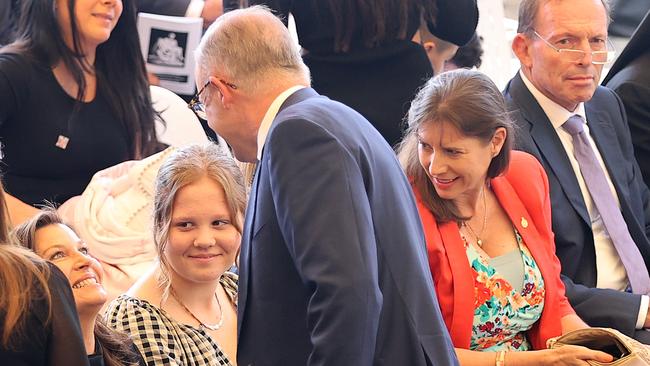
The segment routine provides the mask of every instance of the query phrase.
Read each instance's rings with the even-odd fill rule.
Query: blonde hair
[[[163,289],[163,301],[168,295],[170,284],[169,265],[165,258],[164,252],[169,239],[174,199],[180,189],[201,179],[207,177],[219,184],[223,188],[226,198],[226,202],[231,216],[231,220],[238,232],[242,233],[243,219],[246,203],[246,190],[242,174],[235,161],[223,152],[219,146],[213,143],[188,145],[172,153],[160,168],[155,183],[155,193],[153,207],[153,236],[160,263],[160,272],[159,281]]]
[[[51,296],[47,282],[50,274],[49,268],[44,261],[33,253],[23,248],[3,242],[0,246],[0,317],[3,328],[0,334],[0,344],[3,348],[12,349],[18,345],[25,333],[25,321],[36,300],[44,299],[47,306],[48,315],[44,325],[50,322],[51,316]]]

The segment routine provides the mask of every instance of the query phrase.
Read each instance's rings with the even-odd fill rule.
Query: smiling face
[[[61,224],[52,224],[36,230],[34,241],[36,254],[56,265],[67,277],[71,285],[78,313],[98,312],[107,299],[107,293],[102,285],[103,271],[98,261],[89,255],[87,246],[68,226]]]
[[[76,0],[74,7],[75,21],[83,50],[93,49],[102,43],[108,40],[112,31],[115,27],[122,13],[123,7],[122,0]],[[58,22],[63,32],[63,36],[68,47],[72,48],[73,42],[70,13],[68,7],[69,0],[56,0],[56,7]]]
[[[421,166],[426,172],[440,198],[453,201],[457,207],[475,202],[482,186],[486,182],[488,168],[493,158],[501,151],[505,138],[505,129],[501,128],[497,129],[491,141],[485,142],[477,138],[463,135],[461,131],[449,122],[435,123],[431,122],[423,124],[418,132],[418,156]]]
[[[523,66],[524,73],[540,92],[569,111],[573,111],[579,103],[590,100],[599,84],[603,65],[592,65],[590,53],[577,61],[568,60],[535,35],[526,36],[518,35],[526,45],[525,52],[518,54]],[[552,45],[557,48],[570,48],[590,52],[594,50],[602,50],[605,46],[607,38],[607,16],[606,11],[600,0],[568,0],[566,1],[548,1],[542,4],[538,10],[535,23],[535,30]]]
[[[240,235],[233,223],[233,218],[228,207],[224,191],[220,184],[206,176],[179,189],[174,199],[168,241],[163,254],[166,260],[173,287],[196,284],[204,284],[218,281],[222,274],[233,265],[240,242]]]

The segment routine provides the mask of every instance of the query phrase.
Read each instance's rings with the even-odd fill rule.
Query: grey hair
[[[573,1],[571,0],[522,0],[519,6],[518,25],[517,32],[526,34],[531,37],[535,27],[535,23],[538,11],[542,4],[552,1]],[[605,9],[607,16],[607,22],[609,25],[610,19],[610,9],[609,0],[600,0]]]
[[[160,275],[158,280],[163,289],[163,302],[167,296],[170,285],[169,267],[164,254],[169,239],[174,199],[180,189],[205,177],[212,179],[220,185],[224,191],[232,222],[240,234],[243,228],[243,218],[247,201],[243,177],[241,171],[233,159],[229,156],[216,144],[210,142],[202,144],[192,144],[179,149],[170,155],[160,168],[155,181],[155,193],[153,205],[153,237],[160,263]]]
[[[310,78],[310,73],[301,56],[299,46],[292,38],[288,30],[279,18],[272,14],[268,8],[263,6],[253,6],[248,8],[231,11],[219,17],[207,30],[195,52],[195,59],[202,73],[206,75],[215,69],[220,71],[232,80],[226,80],[251,93],[257,93],[263,90],[265,86],[283,79],[299,83],[309,84]]]

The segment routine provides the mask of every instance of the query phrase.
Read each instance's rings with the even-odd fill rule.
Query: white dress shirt
[[[283,103],[295,92],[306,87],[301,85],[297,85],[287,89],[276,97],[267,110],[263,118],[257,133],[257,161],[261,160],[262,151],[269,131],[276,116]]]

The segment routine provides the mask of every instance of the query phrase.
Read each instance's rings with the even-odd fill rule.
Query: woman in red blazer
[[[425,233],[430,265],[442,313],[460,361],[464,365],[542,365],[578,365],[587,360],[610,362],[612,357],[604,353],[574,346],[545,351],[546,340],[572,330],[587,327],[569,305],[560,276],[560,264],[555,254],[547,176],[542,167],[531,155],[511,150],[513,132],[501,93],[488,77],[477,71],[457,70],[441,74],[427,83],[412,102],[408,118],[409,128],[399,149],[400,160],[412,183]]]

